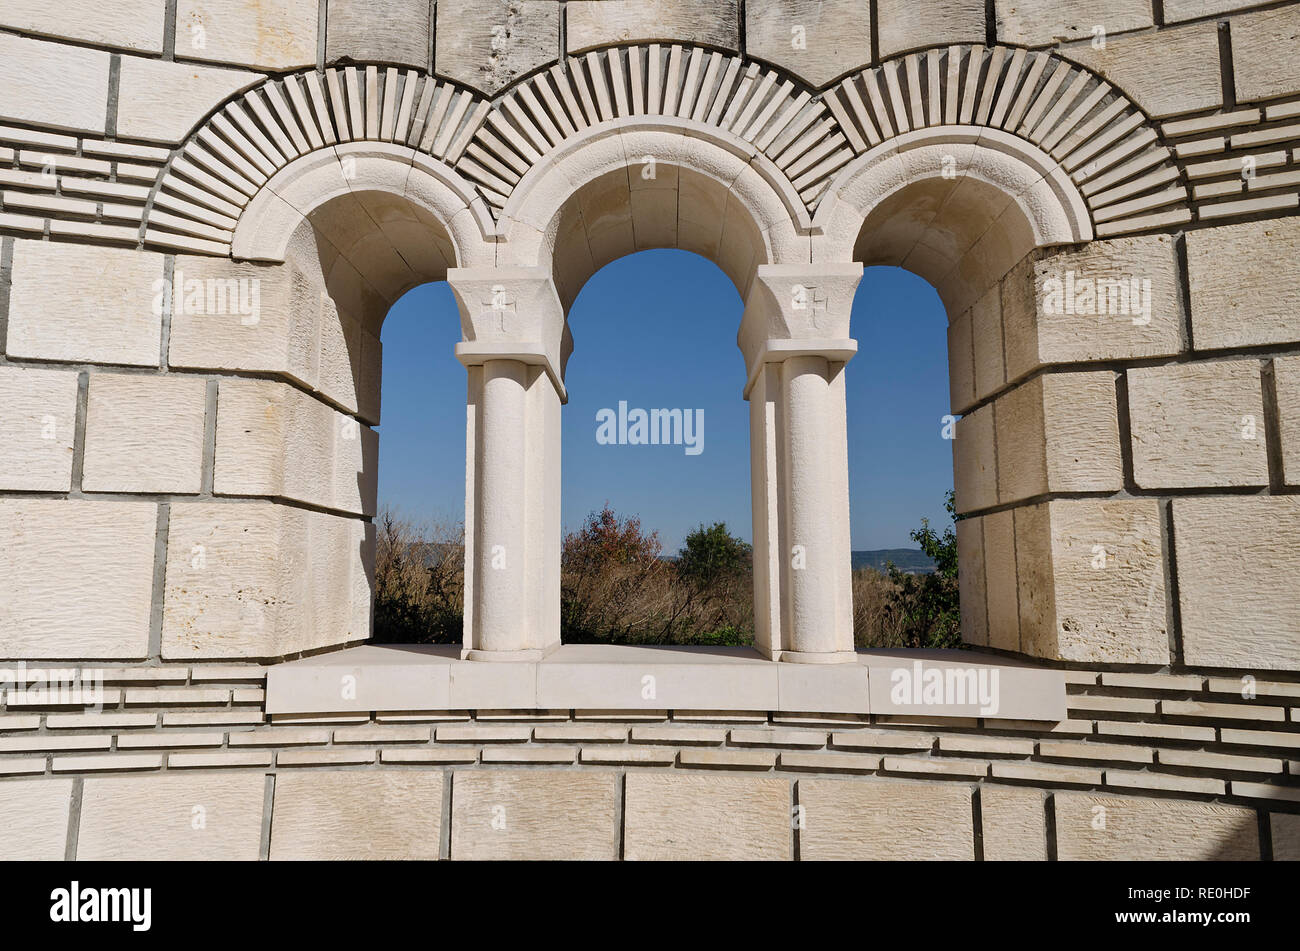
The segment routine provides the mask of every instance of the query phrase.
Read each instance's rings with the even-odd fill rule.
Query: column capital
[[[759,265],[748,297],[737,340],[746,361],[747,381],[744,393],[746,399],[763,365],[796,356],[819,355],[832,362],[846,363],[857,350],[856,342],[849,337],[850,315],[855,293],[864,269],[860,262]]]
[[[565,314],[549,269],[541,267],[473,267],[448,269],[447,280],[459,305],[464,340],[456,346],[456,357],[467,366],[479,365],[491,359],[512,359],[543,366],[563,400],[566,396],[563,381],[565,366],[573,345]]]

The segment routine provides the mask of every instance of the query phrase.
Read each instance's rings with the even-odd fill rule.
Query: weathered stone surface
[[[1052,501],[1016,511],[1016,546],[1022,651],[1033,656],[1087,662],[1167,664],[1169,652],[1159,504],[1155,499],[1087,500]]]
[[[804,807],[805,826],[800,832],[800,858],[804,860],[968,860],[974,857],[971,789],[966,785],[867,781],[800,780],[798,790],[799,803]]]
[[[162,51],[166,0],[118,0],[110,5],[93,0],[68,0],[54,5],[40,0],[7,0],[0,12],[0,26],[23,32],[60,39],[67,39],[116,48],[158,53]]]
[[[985,0],[938,0],[926,3],[917,3],[912,0],[880,0],[877,4],[879,52],[882,57],[888,57],[900,52],[945,44],[964,43],[983,43],[986,37],[985,12]]]
[[[270,856],[272,860],[360,859],[369,860],[431,860],[439,858],[443,772],[380,770],[278,774],[274,794]]]
[[[972,312],[968,310],[952,320],[947,330],[950,404],[954,413],[965,413],[976,401],[975,370],[972,354]]]
[[[434,67],[437,74],[491,94],[500,90],[519,77],[559,58],[559,4],[545,0],[443,0],[437,5]]]
[[[963,642],[976,645],[987,645],[989,636],[987,608],[982,518],[959,519],[955,525],[958,550],[959,578],[959,593],[961,608],[961,628]]]
[[[15,243],[12,288],[6,346],[7,355],[40,359],[157,366],[159,358],[162,313],[153,304],[164,274],[162,254],[92,246],[21,240]]]
[[[1057,42],[1102,36],[1148,27],[1153,24],[1151,5],[1145,0],[1077,0],[1067,5],[1055,0],[996,0],[997,34],[1000,42],[1018,45],[1035,46],[1050,45]]]
[[[1186,239],[1193,335],[1197,348],[1208,349],[1300,341],[1300,269],[1293,265],[1300,253],[1300,218],[1291,217],[1200,229],[1188,233]]]
[[[1172,488],[1268,485],[1268,467],[1259,360],[1192,363],[1128,370],[1129,410],[1135,482],[1142,488]]]
[[[707,4],[683,3],[672,0],[574,0],[566,5],[567,52],[574,54],[604,45],[650,42],[683,42],[735,50],[739,49],[739,20],[737,0],[719,0]]]
[[[71,779],[39,779],[0,783],[0,820],[8,831],[4,858],[11,861],[63,861],[65,854],[72,786]]]
[[[1083,793],[1059,792],[1054,795],[1058,859],[1067,860],[1255,860],[1259,858],[1258,824],[1255,811],[1233,806],[1162,799],[1097,796]]]
[[[126,492],[191,493],[200,492],[207,382],[202,377],[170,374],[152,375],[91,373],[89,378],[84,466],[82,484],[85,491]]]
[[[998,501],[1004,504],[1051,492],[1114,491],[1122,487],[1123,481],[1114,380],[1111,371],[1048,374],[1040,376],[999,397],[994,403],[998,452]]]
[[[1181,285],[1172,238],[1164,234],[1092,242],[1078,251],[1057,252],[1049,251],[1027,257],[1002,282],[1002,308],[1008,381],[1017,379],[1043,364],[1174,355],[1183,349]],[[1096,295],[1097,282],[1104,282],[1105,294]],[[1136,280],[1140,295],[1131,293]]]
[[[1283,474],[1283,481],[1288,485],[1300,485],[1300,357],[1277,357],[1272,360],[1274,384],[1276,393]]]
[[[1044,861],[1048,859],[1043,794],[1040,790],[992,785],[985,785],[980,788],[980,804],[982,827],[983,857],[985,861],[1006,861],[1013,860]]]
[[[253,861],[259,854],[266,777],[260,772],[213,774],[161,774],[124,778],[91,778],[84,781],[76,857],[81,860],[128,860],[132,861],[189,860]]]
[[[242,264],[215,258],[178,256],[175,265],[175,290],[184,306],[174,305],[169,339],[168,362],[172,367],[269,371],[286,375],[324,394],[350,412],[360,411],[362,418],[374,423],[379,417],[379,369],[362,379],[369,360],[377,365],[381,350],[378,338],[331,299],[321,276],[295,264],[277,265]],[[362,304],[383,314],[388,308],[376,295]],[[223,297],[215,291],[232,287]]]
[[[1014,651],[1020,649],[1020,625],[1017,586],[1017,560],[1015,520],[1018,514],[1014,509],[981,517],[984,539],[984,561],[986,573],[987,611],[989,636],[988,645],[995,648]]]
[[[128,57],[122,57],[117,116],[117,133],[122,136],[174,143],[182,142],[196,125],[228,98],[262,80],[262,75],[240,70],[216,69],[192,64]]]
[[[1253,7],[1266,5],[1267,0],[1164,0],[1164,19],[1166,23],[1180,22]]]
[[[1300,815],[1284,813],[1270,813],[1270,820],[1273,857],[1274,861],[1300,861]]]
[[[283,70],[316,64],[319,0],[177,0],[175,51],[177,59],[192,59],[227,63],[260,69]]]
[[[787,860],[792,857],[791,832],[791,793],[789,780],[755,776],[711,775],[675,775],[627,773],[624,808],[624,858],[631,860]]]
[[[428,69],[430,53],[430,0],[332,0],[328,7],[326,42],[326,59],[330,64],[340,61],[389,63]]]
[[[0,118],[36,124],[44,127],[103,134],[107,116],[110,53],[0,33],[0,87],[6,91],[0,103]],[[58,77],[59,81],[51,82],[49,77]]]
[[[1230,22],[1234,80],[1237,99],[1242,102],[1271,98],[1300,91],[1300,9],[1292,4],[1280,8],[1233,17]]]
[[[1091,40],[1062,48],[1062,55],[1098,72],[1122,90],[1149,115],[1158,118],[1221,105],[1222,96],[1216,23],[1210,22],[1162,30],[1154,36],[1146,34],[1108,38],[1103,49],[1093,47]]]
[[[999,389],[1006,383],[1006,372],[1003,342],[1001,312],[1001,295],[999,286],[995,285],[979,299],[970,311],[972,348],[973,352],[975,397],[982,400]]]
[[[176,503],[171,506],[162,639],[163,655],[168,658],[272,658],[317,647],[363,639],[369,635],[369,579],[363,561],[374,534],[360,521],[264,502],[232,503]]]
[[[451,855],[452,859],[609,860],[617,857],[618,839],[615,816],[619,777],[613,771],[501,770],[457,771],[453,777]]]
[[[990,405],[986,405],[959,419],[956,425],[956,437],[953,441],[955,497],[957,513],[965,513],[997,504],[997,486],[994,432],[994,408]]]
[[[77,394],[77,372],[68,370],[53,370],[12,366],[0,368],[0,425],[0,488],[8,490],[66,491],[70,488]]]
[[[66,500],[0,499],[0,657],[16,659],[116,658],[137,660],[147,655],[157,513],[155,503]]]
[[[1300,669],[1300,591],[1295,582],[1300,554],[1300,497],[1206,497],[1175,499],[1172,503],[1185,658],[1188,665],[1258,669]]]
[[[870,7],[854,0],[750,0],[745,4],[746,50],[749,55],[768,61],[800,77],[815,87],[820,87],[871,62],[870,35]]]
[[[213,492],[222,495],[245,495],[283,497],[358,514],[375,514],[378,433],[290,385],[266,380],[226,379],[220,383]]]

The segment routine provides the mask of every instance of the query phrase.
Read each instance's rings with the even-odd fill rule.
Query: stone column
[[[844,366],[856,351],[856,342],[848,337],[850,308],[863,269],[857,264],[760,266],[748,300],[738,340],[748,367],[746,398],[751,402],[751,467],[754,525],[756,646],[764,655],[787,662],[818,663],[855,662],[853,643]]]
[[[567,399],[562,380],[564,363],[571,348],[562,307],[547,271],[533,268],[475,268],[449,270],[448,279],[460,306],[465,340],[456,346],[457,357],[468,369],[465,552],[464,658],[484,661],[539,659],[559,646],[560,470],[560,405]]]

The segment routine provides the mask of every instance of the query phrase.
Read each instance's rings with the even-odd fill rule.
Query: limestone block
[[[331,64],[343,60],[355,62],[378,62],[428,69],[430,53],[430,0],[334,0],[329,4],[326,37],[326,61]]]
[[[955,524],[958,550],[959,580],[959,596],[961,608],[961,627],[963,642],[975,645],[987,645],[989,636],[982,522],[981,518],[958,519]]]
[[[559,4],[545,0],[443,0],[437,5],[434,67],[437,74],[491,94],[497,92],[518,78],[559,59]]]
[[[983,43],[986,38],[985,3],[981,0],[937,0],[925,3],[917,3],[912,0],[878,0],[877,4],[879,52],[882,57],[889,57],[900,52],[945,44],[966,43]]]
[[[1058,792],[1054,795],[1058,859],[1063,860],[1257,860],[1260,856],[1256,812],[1240,807],[1178,800],[1096,796],[1088,793]]]
[[[1166,23],[1174,23],[1211,16],[1257,6],[1265,6],[1268,0],[1164,0],[1164,19]]]
[[[971,332],[973,354],[975,397],[982,400],[999,389],[1006,383],[1006,373],[1002,329],[1000,288],[995,284],[989,291],[979,298],[970,310]]]
[[[1114,380],[1111,371],[1044,374],[999,397],[994,403],[998,452],[998,499],[1001,504],[1026,499],[1049,492],[1115,491],[1123,487],[1123,479]]]
[[[0,489],[15,490],[69,491],[70,486],[77,397],[77,372],[68,370],[54,370],[12,366],[0,368],[0,463]]]
[[[947,330],[950,391],[950,403],[954,413],[965,413],[976,401],[975,375],[972,354],[972,314],[968,309],[951,322]]]
[[[1078,251],[1043,252],[1027,257],[1010,272],[1002,283],[1002,314],[1005,339],[1007,380],[1014,381],[1043,364],[1174,355],[1183,349],[1181,284],[1172,238],[1163,234],[1091,242]]]
[[[63,861],[65,853],[72,787],[72,779],[39,779],[0,783],[0,820],[7,832],[5,858],[12,861]]]
[[[158,366],[161,334],[161,309],[154,305],[163,277],[163,255],[154,253],[94,246],[20,240],[15,243],[6,353],[12,357]]]
[[[1300,591],[1295,582],[1300,541],[1300,498],[1293,496],[1268,497],[1238,496],[1176,499],[1172,503],[1185,659],[1189,665],[1259,669],[1300,670]]]
[[[1293,265],[1300,253],[1300,218],[1291,217],[1188,231],[1186,241],[1193,335],[1197,348],[1207,349],[1300,341],[1300,270]]]
[[[1018,574],[1021,650],[1033,656],[1087,662],[1166,664],[1169,656],[1159,501],[1152,499],[1082,500],[1045,502],[1016,512],[1016,551]]]
[[[89,377],[85,449],[82,488],[87,491],[179,493],[200,492],[206,403],[206,379],[196,376],[170,374],[162,375],[110,374],[92,372]]]
[[[176,58],[228,63],[258,69],[283,70],[312,65],[316,62],[319,5],[318,0],[177,0],[175,47]]]
[[[439,857],[443,783],[443,772],[379,770],[300,773],[279,773],[275,784],[270,851],[271,860],[434,860]]]
[[[745,4],[746,50],[749,55],[768,61],[800,77],[815,87],[821,87],[842,76],[863,67],[871,61],[871,27],[869,6],[852,0],[750,0]]]
[[[624,858],[631,860],[789,860],[792,856],[791,829],[791,788],[788,780],[768,777],[715,774],[698,775],[627,773],[624,808]]]
[[[1300,357],[1277,357],[1272,362],[1274,383],[1277,401],[1282,459],[1283,481],[1288,485],[1300,485]]]
[[[163,655],[168,658],[274,658],[310,649],[369,637],[369,570],[364,563],[370,543],[366,525],[356,520],[264,502],[216,503],[176,503],[171,506],[162,637]]]
[[[139,659],[147,655],[157,512],[155,503],[12,498],[0,500],[0,657],[16,659],[112,658]]]
[[[1292,4],[1280,8],[1232,17],[1230,27],[1235,91],[1238,101],[1247,102],[1300,92],[1300,9]]]
[[[40,0],[7,0],[0,11],[0,26],[25,33],[84,42],[99,46],[156,53],[162,53],[166,0],[118,0],[110,5],[92,0],[65,0],[57,5]]]
[[[986,405],[963,417],[956,423],[956,437],[953,441],[955,496],[957,512],[961,514],[994,505],[997,501],[997,486],[994,435],[994,413],[992,405]]]
[[[0,34],[0,87],[6,91],[0,103],[0,119],[31,123],[44,127],[104,134],[107,116],[110,53],[5,34]],[[59,77],[57,82],[50,81],[50,77]]]
[[[804,807],[805,826],[800,832],[800,858],[804,860],[971,860],[974,856],[973,819],[970,787],[958,784],[933,784],[908,782],[800,780],[798,790],[799,804]]]
[[[1203,362],[1128,370],[1129,410],[1135,482],[1143,488],[1175,488],[1268,485],[1268,464],[1259,361],[1253,360],[1222,362]]]
[[[985,785],[980,788],[980,806],[982,827],[983,857],[984,861],[1047,861],[1046,827],[1042,792],[1038,790],[992,785]]]
[[[378,433],[311,396],[287,384],[267,380],[227,379],[221,381],[218,402],[214,483],[215,494],[282,497],[357,514],[374,515],[376,492]]]
[[[197,125],[226,100],[262,80],[262,75],[240,70],[218,69],[187,63],[169,62],[128,56],[122,58],[119,85],[117,133],[125,137],[147,139],[173,144],[182,142]]]
[[[719,0],[705,4],[675,0],[574,0],[566,5],[567,51],[571,54],[581,53],[598,46],[650,42],[678,42],[698,44],[732,50],[739,50],[739,21],[737,0]]]
[[[1103,49],[1096,49],[1090,40],[1061,48],[1062,55],[1099,73],[1125,93],[1146,113],[1156,118],[1220,106],[1222,98],[1217,27],[1213,21],[1161,30],[1154,35],[1148,33],[1108,38]]]
[[[1027,46],[1051,45],[1057,42],[1104,36],[1153,26],[1151,5],[1145,0],[1074,0],[1066,5],[1054,0],[996,0],[997,32],[999,42]]]
[[[266,779],[261,772],[196,774],[159,774],[129,777],[89,778],[84,781],[76,858],[89,861],[118,860],[140,861],[177,860],[255,861],[259,854]]]
[[[452,859],[607,860],[617,858],[618,840],[616,817],[618,778],[613,771],[505,770],[456,771],[453,779],[451,853]]]
[[[984,540],[984,562],[986,574],[987,614],[988,622],[988,645],[998,649],[1016,651],[1020,649],[1020,622],[1017,583],[1016,518],[1027,510],[1008,510],[981,517]]]
[[[1270,813],[1271,836],[1274,861],[1300,861],[1300,815],[1284,813]]]

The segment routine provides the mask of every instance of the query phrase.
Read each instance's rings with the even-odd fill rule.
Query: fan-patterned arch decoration
[[[973,125],[1000,129],[1029,141],[1054,159],[1077,186],[1087,205],[1099,237],[1190,222],[1189,195],[1173,157],[1145,115],[1124,93],[1075,63],[1047,52],[1000,46],[958,45],[912,53],[851,75],[824,93],[823,99],[856,156],[913,129],[951,125]]]
[[[497,217],[513,190],[540,158],[569,138],[593,127],[631,117],[673,117],[724,130],[766,157],[786,176],[810,213],[817,209],[836,173],[856,157],[912,129],[950,125],[994,127],[1022,137],[1054,158],[1080,188],[1100,236],[1179,224],[1190,219],[1187,191],[1172,157],[1144,115],[1122,92],[1083,68],[1053,54],[999,46],[952,46],[909,54],[854,74],[818,94],[772,67],[719,51],[679,44],[650,44],[606,48],[569,58],[514,85],[493,101],[454,83],[396,67],[348,66],[275,78],[234,98],[201,125],[163,168],[142,225],[144,244],[228,255],[235,226],[246,205],[271,176],[299,156],[343,142],[376,141],[404,145],[443,161],[469,181]]]

